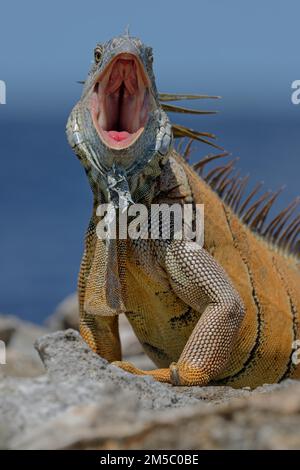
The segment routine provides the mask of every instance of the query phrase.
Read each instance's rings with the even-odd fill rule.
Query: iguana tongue
[[[112,131],[108,131],[108,135],[114,140],[118,142],[122,141],[128,138],[131,135],[126,131],[118,131],[110,130]]]

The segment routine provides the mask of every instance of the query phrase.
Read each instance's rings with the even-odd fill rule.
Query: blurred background
[[[0,234],[0,312],[15,314],[32,321],[41,322],[51,313],[59,301],[76,289],[76,279],[82,253],[84,232],[90,216],[92,199],[83,170],[67,144],[64,129],[69,112],[80,96],[81,86],[76,81],[85,79],[92,59],[94,44],[124,32],[126,25],[130,24],[130,32],[154,48],[155,70],[159,91],[216,94],[223,96],[221,101],[200,101],[199,108],[221,111],[218,115],[189,118],[171,115],[173,121],[217,134],[219,144],[240,158],[238,165],[243,175],[250,172],[252,184],[264,179],[267,189],[276,189],[286,183],[286,189],[275,207],[280,210],[299,193],[300,147],[299,125],[300,121],[300,107],[291,103],[291,82],[300,78],[299,55],[299,29],[300,5],[297,0],[280,1],[194,0],[157,2],[153,1],[117,0],[113,2],[98,0],[53,2],[4,0],[1,4],[0,55],[0,79],[7,83],[7,105],[0,105],[0,153],[1,157],[0,188],[1,229]],[[197,145],[191,156],[191,162],[196,161],[212,150],[204,145]]]

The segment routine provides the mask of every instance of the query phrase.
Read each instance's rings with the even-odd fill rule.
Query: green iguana
[[[68,140],[84,167],[94,196],[93,214],[88,228],[79,278],[80,334],[95,352],[126,371],[137,374],[149,375],[160,381],[178,385],[228,384],[234,387],[255,386],[279,381],[288,377],[300,378],[300,373],[295,348],[300,337],[299,324],[300,300],[299,238],[300,216],[291,219],[298,201],[294,202],[266,226],[267,215],[277,195],[267,193],[252,202],[259,188],[255,188],[248,197],[244,196],[246,180],[231,176],[233,162],[213,168],[204,178],[202,170],[207,163],[221,155],[208,157],[192,167],[173,148],[173,138],[186,136],[209,143],[211,135],[170,123],[166,111],[198,112],[168,104],[171,100],[202,98],[198,96],[158,94],[152,67],[153,51],[138,39],[126,34],[95,47],[94,61],[84,85],[82,96],[70,114],[67,126]],[[121,239],[105,239],[97,237],[97,208],[104,203],[112,204],[118,214],[132,204],[140,203],[147,205],[176,202],[180,204],[205,204],[205,232],[204,247],[185,239]],[[157,366],[156,370],[144,371],[122,360],[117,316],[125,313],[145,351]]]

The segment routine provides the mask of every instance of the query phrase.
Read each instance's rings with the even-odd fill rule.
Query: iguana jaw
[[[93,88],[90,101],[90,108],[93,124],[100,138],[105,145],[114,150],[121,150],[130,147],[139,137],[143,132],[146,125],[151,107],[151,86],[149,78],[142,64],[137,56],[131,53],[120,53],[114,57],[96,79]]]

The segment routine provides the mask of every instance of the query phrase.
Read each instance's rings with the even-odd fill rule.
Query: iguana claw
[[[146,375],[148,371],[144,371],[136,367],[131,363],[126,361],[114,361],[110,364],[112,365],[120,368],[127,372],[138,375]]]

